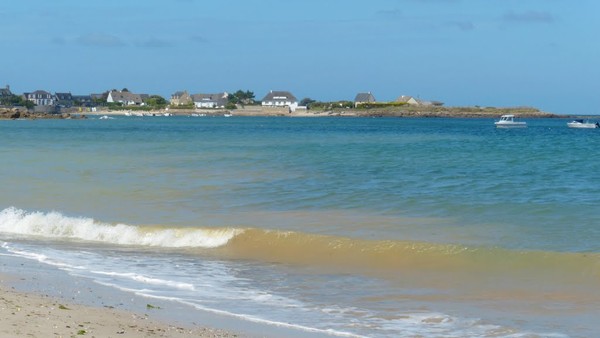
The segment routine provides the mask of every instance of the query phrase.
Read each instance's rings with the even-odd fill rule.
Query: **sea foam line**
[[[231,239],[244,231],[240,229],[158,228],[144,228],[123,224],[112,224],[97,222],[91,218],[65,216],[58,212],[28,212],[14,207],[10,207],[0,211],[0,232],[9,234],[58,239],[71,239],[125,245],[135,245],[174,248],[189,247],[214,248],[227,244]]]
[[[112,287],[124,292],[134,293],[137,296],[159,300],[177,302],[181,304],[186,305],[201,311],[234,318],[254,323],[279,327],[307,332],[324,334],[341,337],[364,338],[368,338],[365,336],[348,332],[331,329],[321,329],[303,325],[270,320],[251,315],[238,313],[207,307],[175,297],[171,297],[152,295],[139,290],[124,287],[110,283],[101,282],[95,281],[98,283],[105,286]]]

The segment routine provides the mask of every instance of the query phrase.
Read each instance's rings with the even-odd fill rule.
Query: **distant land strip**
[[[447,118],[496,118],[505,114],[513,114],[522,118],[565,118],[570,116],[547,113],[531,107],[511,107],[507,108],[485,107],[438,107],[434,106],[422,107],[392,107],[364,109],[360,108],[310,109],[298,109],[292,113],[287,107],[267,107],[250,105],[248,106],[240,106],[235,110],[215,109],[165,109],[145,111],[143,115],[158,116],[168,115],[187,116],[195,114],[203,114],[207,116],[219,116],[223,115],[242,116],[276,116],[299,117],[332,117],[336,116],[357,117],[380,117]],[[129,115],[132,111],[124,110],[111,110],[107,108],[101,108],[94,111],[90,111],[73,108],[65,110],[60,114],[34,113],[22,108],[0,108],[0,119],[61,119],[84,118],[88,115]]]

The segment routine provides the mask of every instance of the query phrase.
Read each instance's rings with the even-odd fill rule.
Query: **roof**
[[[72,98],[72,94],[70,93],[58,93],[59,92],[55,93],[55,97],[56,96],[58,100],[71,100]]]
[[[195,94],[191,95],[192,100],[195,102],[203,102],[207,103],[214,102],[220,105],[225,105],[227,102],[228,95],[225,91],[221,93],[209,94]]]
[[[0,97],[9,96],[13,95],[12,94],[10,90],[8,89],[0,89]]]
[[[90,95],[72,95],[72,98],[75,100],[83,101],[84,100],[92,100],[92,96]]]
[[[174,98],[180,97],[187,94],[187,91],[178,91],[171,95]]]
[[[31,94],[38,95],[51,96],[51,93],[48,92],[43,90],[37,90],[31,93],[28,94]]]
[[[195,94],[191,95],[192,99],[195,101],[202,101],[217,100],[227,98],[228,95],[225,93],[218,93],[214,94]]]
[[[416,101],[417,100],[412,97],[412,96],[403,95],[401,96],[395,101],[400,102],[405,102],[405,103],[411,100],[412,99]]]
[[[356,96],[354,101],[357,102],[372,102],[376,101],[374,96],[369,92],[365,93],[358,93]]]
[[[111,95],[114,102],[129,102],[142,103],[142,99],[140,95],[131,93],[132,92],[124,91],[111,91],[109,95]]]
[[[295,96],[289,92],[287,91],[270,91],[263,99],[262,101],[285,101],[296,102],[297,100]]]

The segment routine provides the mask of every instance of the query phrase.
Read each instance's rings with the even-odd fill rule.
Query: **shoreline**
[[[467,107],[415,107],[393,108],[350,109],[338,108],[329,110],[309,109],[298,109],[291,113],[287,107],[276,107],[246,106],[234,110],[218,109],[169,109],[142,111],[138,110],[100,110],[93,112],[79,112],[88,116],[108,115],[131,115],[162,116],[169,113],[175,116],[192,116],[196,115],[207,116],[221,116],[225,115],[251,117],[386,117],[409,118],[491,118],[496,119],[505,114],[514,114],[521,118],[572,118],[574,115],[561,115],[539,111],[534,108],[489,108]]]
[[[89,111],[78,108],[65,109],[62,113],[55,114],[41,113],[33,113],[17,108],[0,108],[0,120],[29,119],[46,119],[50,118],[59,119],[84,118],[91,116],[181,116],[199,117],[208,116],[280,117],[385,117],[408,118],[487,118],[498,119],[501,115],[513,114],[521,118],[574,118],[579,115],[560,115],[541,111],[535,108],[521,107],[504,108],[482,107],[408,107],[398,108],[394,107],[362,109],[352,108],[337,108],[328,110],[316,109],[298,109],[292,113],[287,107],[244,106],[234,110],[218,109],[171,109],[147,110],[134,109],[112,110],[101,106],[95,111]]]
[[[200,324],[192,324],[174,319],[174,309],[169,309],[170,303],[158,300],[142,299],[138,296],[121,293],[117,290],[103,289],[103,287],[51,269],[37,263],[13,257],[4,257],[0,269],[0,337],[76,337],[80,336],[99,337],[129,337],[133,338],[156,337],[209,337],[230,338],[247,336],[224,329],[214,327],[205,321],[213,319],[207,318]]]
[[[3,256],[0,272],[0,337],[86,337],[124,337],[131,338],[164,337],[184,338],[199,337],[215,338],[252,337],[272,338],[277,337],[310,337],[315,338],[329,335],[247,321],[236,317],[194,309],[190,307],[167,299],[144,297],[135,293],[99,284],[84,277],[73,276],[65,271],[28,259],[11,256]]]
[[[6,278],[0,276],[0,336],[13,337],[46,337],[50,336],[65,337],[83,336],[104,337],[127,337],[140,338],[153,336],[162,337],[239,337],[239,335],[220,330],[202,327],[198,328],[192,328],[169,324],[141,315],[108,307],[104,308],[99,308],[71,303],[66,303],[62,300],[46,295],[18,292],[13,289],[9,289],[4,285]]]

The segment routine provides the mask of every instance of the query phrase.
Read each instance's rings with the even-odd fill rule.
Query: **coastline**
[[[168,324],[134,313],[108,308],[98,308],[70,303],[66,303],[59,299],[45,295],[19,292],[9,289],[4,285],[5,277],[1,277],[0,287],[0,336],[11,337],[46,337],[50,336],[65,337],[84,336],[107,337],[129,337],[140,338],[153,336],[154,337],[238,337],[238,335],[220,330],[208,328],[191,328]]]
[[[204,323],[198,325],[172,319],[173,309],[168,308],[169,303],[145,299],[138,299],[134,296],[119,294],[118,290],[112,291],[85,281],[79,281],[74,277],[65,276],[59,271],[53,271],[36,263],[5,256],[0,271],[0,337],[75,337],[79,336],[102,337],[129,337],[133,338],[154,337],[214,337],[227,338],[247,336],[212,327]]]
[[[165,114],[171,114],[175,116],[190,116],[194,115],[211,116],[221,116],[226,115],[252,117],[387,117],[412,118],[497,118],[505,114],[513,114],[523,118],[569,118],[571,115],[560,115],[541,111],[535,108],[523,107],[502,108],[484,107],[424,107],[420,106],[399,108],[395,107],[362,109],[353,108],[349,109],[337,108],[329,110],[313,109],[298,109],[292,112],[286,107],[244,106],[233,110],[217,109],[169,109],[145,111],[137,111],[138,115],[142,113],[153,116],[161,116]],[[125,115],[137,112],[130,110],[107,110],[101,109],[95,112],[82,112],[88,115]]]
[[[249,321],[233,316],[224,315],[217,312],[199,311],[166,298],[150,298],[138,295],[134,292],[121,290],[113,287],[99,284],[85,278],[73,276],[66,272],[32,260],[11,256],[4,256],[0,265],[0,337],[114,337],[140,338],[151,337],[172,337],[177,338],[200,337],[212,338],[255,337],[267,338],[282,337],[298,338],[302,337],[317,338],[330,336],[322,333],[300,330],[292,328]]]
[[[505,114],[513,114],[521,118],[573,118],[574,115],[560,115],[541,111],[535,108],[523,107],[496,108],[492,107],[452,107],[418,106],[361,109],[357,108],[337,108],[328,110],[316,109],[298,109],[292,112],[286,107],[241,106],[234,110],[218,109],[172,109],[147,110],[133,109],[113,110],[101,107],[94,111],[77,108],[64,109],[62,113],[55,114],[41,113],[33,113],[21,108],[0,108],[0,120],[31,119],[61,119],[84,118],[88,116],[193,116],[234,116],[257,117],[386,117],[409,118],[492,118],[496,119]]]

